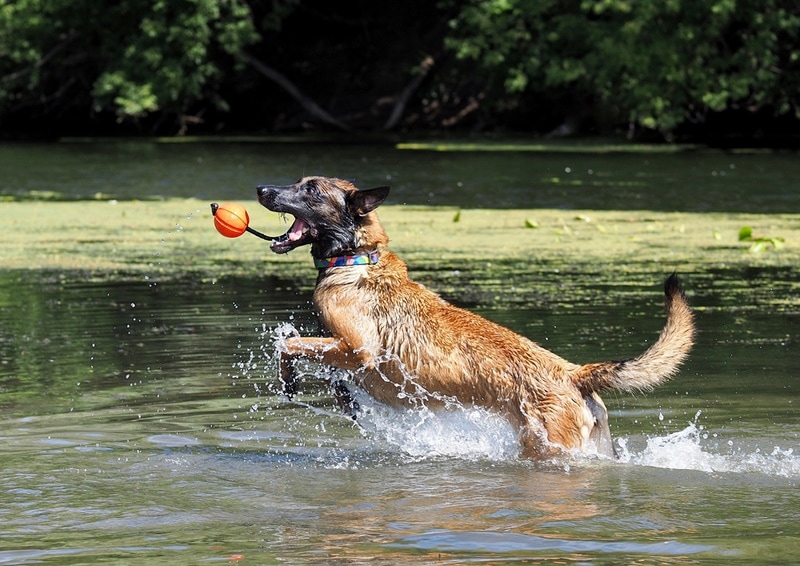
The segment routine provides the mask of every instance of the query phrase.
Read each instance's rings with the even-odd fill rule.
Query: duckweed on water
[[[646,211],[480,210],[396,205],[381,207],[379,214],[391,238],[391,248],[408,262],[412,277],[462,304],[500,305],[548,302],[570,310],[641,293],[657,299],[657,286],[666,274],[674,271],[709,282],[692,286],[696,292],[718,293],[713,271],[741,271],[744,277],[756,270],[795,269],[800,258],[800,216],[795,214],[674,213]],[[156,201],[9,202],[0,207],[2,268],[77,274],[87,280],[131,280],[169,281],[189,278],[212,281],[229,276],[279,279],[298,289],[310,290],[316,278],[306,249],[279,256],[271,252],[266,242],[248,235],[233,239],[221,237],[214,228],[208,203],[194,199],[171,199]],[[786,235],[770,253],[750,254],[739,242],[742,225],[755,227],[759,233],[778,233]],[[256,202],[248,202],[252,228],[278,233],[289,225],[277,215],[263,210]],[[732,304],[751,304],[749,290],[728,289],[735,297]],[[780,288],[764,299],[774,303],[795,290]]]

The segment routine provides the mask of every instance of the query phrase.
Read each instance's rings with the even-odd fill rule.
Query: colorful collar
[[[380,258],[380,250],[375,250],[371,252],[349,255],[337,256],[319,259],[314,259],[315,267],[320,270],[335,267],[377,264]]]

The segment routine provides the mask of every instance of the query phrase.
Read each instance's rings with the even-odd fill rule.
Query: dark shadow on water
[[[143,142],[70,144],[5,144],[0,152],[0,197],[59,199],[196,197],[202,200],[255,200],[255,186],[265,183],[278,184],[293,182],[304,175],[324,175],[351,179],[360,187],[392,185],[391,204],[452,206],[462,208],[530,208],[777,213],[800,212],[800,160],[795,152],[740,153],[713,151],[650,153],[554,152],[466,152],[406,151],[384,144],[355,144],[207,143],[163,144]]]

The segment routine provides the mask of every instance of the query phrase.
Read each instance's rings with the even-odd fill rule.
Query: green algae
[[[391,238],[391,248],[402,256],[419,276],[456,289],[515,273],[535,274],[541,270],[592,273],[603,279],[617,279],[641,273],[650,277],[670,272],[697,272],[712,268],[793,267],[800,258],[800,214],[698,213],[638,211],[555,210],[543,209],[513,210],[469,209],[393,205],[381,207],[379,214]],[[133,276],[168,278],[272,275],[295,281],[302,286],[313,286],[314,274],[307,251],[302,248],[285,255],[274,255],[264,241],[246,234],[236,239],[225,238],[215,231],[208,203],[193,199],[169,199],[161,201],[145,201],[5,202],[0,208],[2,269],[13,270],[80,271],[90,278],[109,279]],[[244,203],[250,210],[251,226],[267,234],[286,231],[286,221],[253,203]],[[738,240],[744,225],[757,232],[781,238],[782,247],[751,254],[749,243]]]
[[[636,153],[641,154],[656,154],[677,153],[701,150],[702,146],[690,144],[649,144],[627,143],[608,143],[600,141],[595,141],[580,143],[574,141],[562,142],[550,140],[544,142],[534,143],[518,141],[504,142],[500,141],[482,142],[454,141],[416,141],[400,142],[395,145],[395,149],[417,151],[456,152],[518,152],[584,154]]]

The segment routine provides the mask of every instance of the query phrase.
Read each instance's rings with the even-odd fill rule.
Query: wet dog
[[[281,346],[279,370],[285,393],[293,395],[298,387],[293,361],[301,357],[353,372],[355,383],[383,403],[397,407],[424,403],[430,407],[442,407],[455,401],[465,406],[481,406],[504,415],[518,430],[524,457],[548,457],[566,449],[613,455],[607,411],[598,393],[604,390],[647,390],[674,375],[692,347],[694,331],[693,317],[676,275],[665,279],[667,321],[659,337],[644,353],[632,359],[576,365],[506,328],[453,305],[408,277],[406,264],[386,247],[389,241],[375,210],[389,194],[389,187],[360,190],[346,180],[308,176],[289,186],[258,186],[258,201],[270,211],[291,215],[295,219],[288,231],[270,246],[279,255],[308,244],[318,273],[313,299],[321,322],[331,336],[319,337],[289,336]],[[337,394],[346,406],[350,401],[346,388],[338,385]]]

